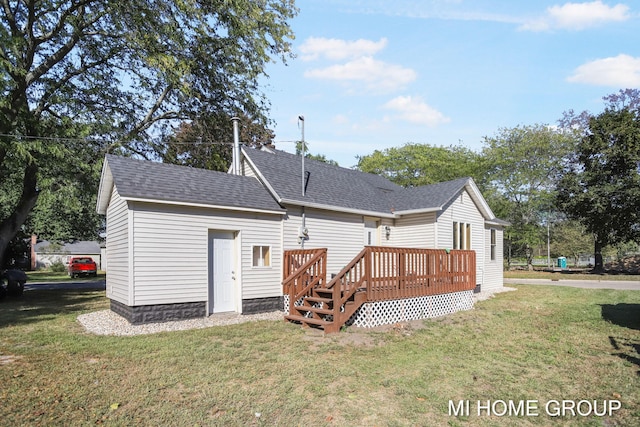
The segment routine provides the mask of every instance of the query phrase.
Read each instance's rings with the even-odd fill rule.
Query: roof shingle
[[[106,155],[106,163],[111,171],[116,188],[122,197],[173,202],[264,210],[285,212],[283,208],[279,205],[255,178],[233,175],[221,172],[135,159],[112,155]]]
[[[459,194],[471,178],[467,177],[441,183],[417,187],[404,188],[395,184],[381,176],[344,168],[305,158],[305,171],[309,173],[306,195],[302,197],[302,172],[301,157],[281,151],[271,152],[245,148],[243,152],[273,188],[282,200],[302,204],[309,203],[382,213],[389,213],[402,211],[440,208]]]

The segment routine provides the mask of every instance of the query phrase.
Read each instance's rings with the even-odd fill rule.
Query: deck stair
[[[288,298],[288,312],[285,316],[286,320],[300,323],[304,327],[314,327],[322,329],[327,333],[338,332],[364,303],[394,300],[472,290],[476,287],[476,275],[475,252],[460,250],[451,251],[427,249],[378,247],[366,246],[355,258],[327,283],[327,248],[285,251],[283,267],[283,292]]]
[[[300,305],[293,305],[291,314],[285,316],[285,319],[300,323],[305,327],[318,327],[328,333],[337,332],[349,319],[366,300],[366,289],[358,289],[345,298],[344,304],[343,301],[344,290],[337,293],[339,298],[334,298],[335,288],[322,288],[318,287],[313,289],[311,296],[306,296],[302,298]],[[341,304],[339,307],[335,304]]]
[[[320,249],[310,257],[304,258],[308,260],[303,264],[299,261],[286,261],[287,269],[293,269],[290,276],[284,281],[285,293],[289,288],[289,314],[284,316],[286,320],[298,322],[305,327],[316,327],[322,329],[327,333],[337,332],[349,319],[367,299],[365,270],[364,265],[367,252],[366,247],[344,268],[326,284],[326,248],[320,253]]]

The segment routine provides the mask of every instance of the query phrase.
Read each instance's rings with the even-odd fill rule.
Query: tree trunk
[[[37,182],[37,177],[38,167],[32,163],[25,168],[22,192],[20,199],[10,216],[0,223],[0,268],[3,268],[6,261],[5,258],[6,251],[11,240],[15,237],[26,220],[29,214],[35,205],[38,197]]]
[[[602,253],[602,243],[600,239],[596,237],[594,245],[594,258],[595,258],[593,271],[591,272],[599,274],[604,273],[604,267]]]

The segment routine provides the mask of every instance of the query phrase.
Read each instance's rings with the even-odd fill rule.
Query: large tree
[[[573,259],[573,264],[577,265],[581,255],[589,253],[593,246],[593,239],[591,234],[586,232],[582,224],[574,220],[562,219],[551,224],[550,231],[550,246],[551,256],[565,256]]]
[[[0,0],[0,192],[0,200],[8,204],[0,212],[0,266],[7,244],[25,223],[41,192],[56,189],[55,170],[61,162],[81,162],[73,157],[78,148],[65,142],[91,137],[96,145],[94,163],[107,151],[156,157],[157,137],[171,133],[169,128],[182,121],[192,121],[207,115],[243,115],[266,125],[268,103],[257,86],[266,64],[276,58],[284,60],[290,55],[290,40],[294,37],[287,21],[297,13],[293,0],[242,0],[230,1],[208,0],[41,0]],[[6,182],[15,186],[7,189]]]
[[[546,242],[546,223],[553,208],[555,186],[567,158],[573,151],[576,140],[572,133],[557,130],[546,125],[536,125],[500,129],[495,136],[485,137],[483,153],[488,179],[499,195],[491,204],[498,215],[512,224],[507,233],[507,254],[517,254],[525,256],[530,269],[535,249]]]
[[[169,163],[220,171],[227,171],[232,161],[232,149],[234,136],[232,123],[229,115],[223,114],[210,114],[201,116],[195,121],[181,123],[173,135],[167,137],[160,143],[156,145],[158,154],[164,163]],[[240,118],[238,125],[240,142],[244,145],[258,147],[265,144],[272,144],[275,134],[262,123],[253,121],[245,116]]]
[[[459,146],[442,147],[425,144],[408,143],[401,147],[395,147],[382,150],[375,150],[372,154],[359,157],[357,167],[360,171],[382,175],[401,186],[414,186],[430,184],[468,176],[474,177],[480,184],[484,175],[481,171],[480,155],[465,147]]]
[[[603,247],[640,238],[640,116],[637,100],[638,92],[620,91],[621,93],[604,98],[608,103],[603,113],[589,117],[588,126],[579,142],[574,159],[568,166],[564,176],[558,186],[558,203],[569,218],[579,220],[590,234],[594,235],[595,271],[600,272],[604,269],[602,255]]]

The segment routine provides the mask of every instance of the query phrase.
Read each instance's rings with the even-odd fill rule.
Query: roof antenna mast
[[[302,160],[301,186],[302,196],[305,197],[305,174],[304,161],[306,149],[305,145],[304,130],[304,116],[299,114],[298,119],[298,124],[301,128],[301,146],[300,148]]]

